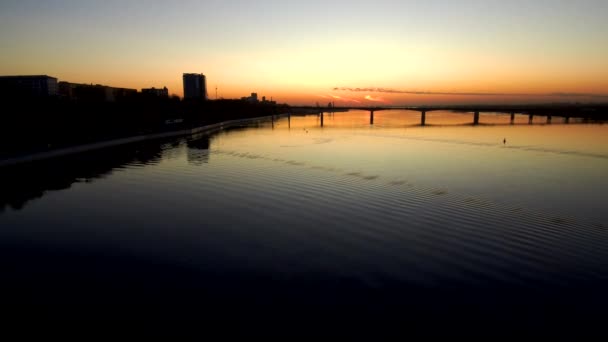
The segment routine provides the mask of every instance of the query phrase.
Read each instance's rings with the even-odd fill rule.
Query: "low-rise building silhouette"
[[[81,101],[104,102],[112,102],[119,101],[125,98],[136,94],[138,90],[134,89],[113,87],[97,84],[82,84],[66,82],[63,81],[58,83],[58,92],[61,97]]]
[[[256,103],[269,104],[276,105],[276,101],[273,101],[271,97],[271,99],[269,102],[264,95],[262,98],[261,102],[258,98],[258,94],[256,93],[251,93],[251,96],[247,97],[242,97],[241,100],[244,101],[251,103]]]
[[[240,99],[251,103],[257,103],[259,101],[258,98],[258,94],[256,93],[251,93],[251,96],[247,97],[243,97]]]
[[[152,87],[150,88],[142,88],[141,92],[144,94],[160,97],[168,97],[169,95],[168,89],[167,87],[159,88]]]
[[[12,96],[43,97],[56,96],[58,92],[58,87],[57,78],[44,75],[20,75],[18,76],[0,76],[0,95],[8,97]]]
[[[204,74],[190,73],[184,73],[183,77],[184,99],[192,99],[207,100],[206,78]]]

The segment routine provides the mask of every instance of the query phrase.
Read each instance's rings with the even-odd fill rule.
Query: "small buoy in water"
[[[506,138],[503,139],[503,144],[506,144]]]

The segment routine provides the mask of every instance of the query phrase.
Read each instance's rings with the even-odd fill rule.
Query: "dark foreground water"
[[[0,230],[1,301],[4,327],[20,327],[22,334],[86,330],[82,339],[125,327],[147,335],[162,332],[172,336],[220,333],[230,335],[280,335],[287,339],[314,334],[374,338],[389,335],[483,335],[489,338],[531,333],[548,337],[606,335],[608,287],[608,125],[564,124],[554,117],[550,126],[543,117],[530,126],[522,116],[512,127],[507,116],[482,115],[480,126],[465,125],[472,119],[462,114],[428,113],[427,127],[415,126],[419,118],[412,112],[377,112],[373,127],[364,111],[325,116],[323,128],[317,116],[297,117],[219,133],[109,149],[25,166],[1,169]]]

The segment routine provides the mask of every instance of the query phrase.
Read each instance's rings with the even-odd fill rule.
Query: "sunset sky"
[[[326,103],[331,100],[339,104],[356,103],[425,104],[431,103],[565,101],[608,101],[608,0],[563,1],[559,0],[400,1],[316,1],[267,0],[253,1],[215,0],[211,1],[51,0],[2,0],[0,4],[0,75],[45,74],[70,82],[95,83],[132,88],[168,86],[170,93],[182,95],[182,72],[197,72],[206,74],[209,97],[215,99],[215,86],[219,97],[239,98],[252,92],[293,104]]]

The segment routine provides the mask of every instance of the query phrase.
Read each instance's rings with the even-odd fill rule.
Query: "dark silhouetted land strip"
[[[58,97],[44,97],[22,96],[18,94],[5,95],[0,100],[4,107],[0,132],[0,160],[22,155],[78,145],[138,135],[180,130],[207,125],[229,120],[252,118],[286,113],[289,107],[285,105],[278,105],[267,103],[252,103],[240,100],[217,100],[213,101],[181,100],[176,97],[167,98],[151,96],[147,94],[137,93],[127,95],[112,102],[104,101],[94,98],[87,98],[80,100],[66,99]]]

